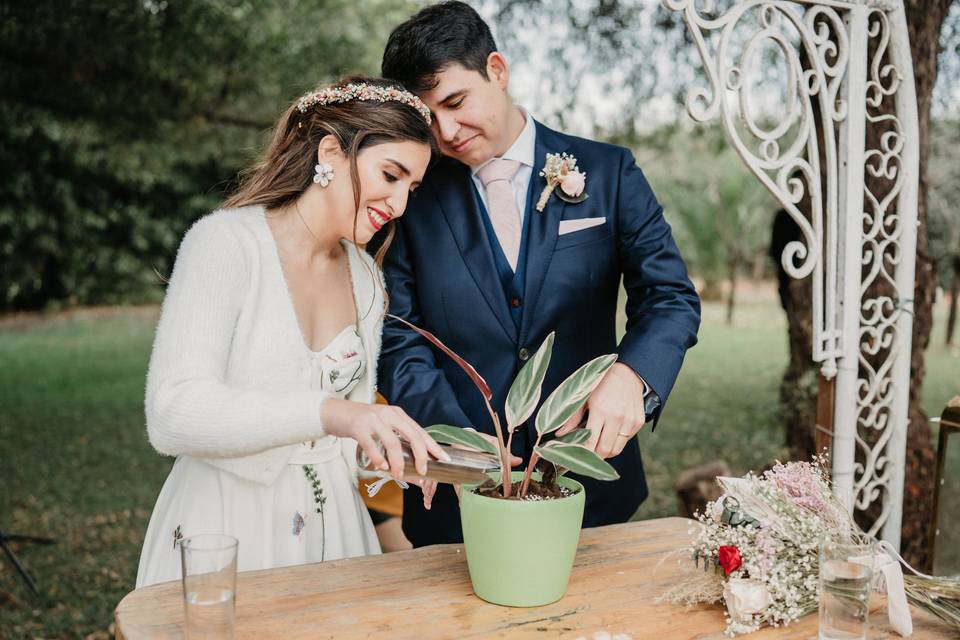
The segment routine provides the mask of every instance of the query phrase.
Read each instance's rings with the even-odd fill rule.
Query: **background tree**
[[[925,369],[924,363],[933,321],[933,305],[936,283],[936,266],[929,255],[928,209],[931,105],[937,77],[940,36],[951,8],[951,0],[904,0],[913,60],[917,95],[920,139],[918,221],[921,231],[917,235],[917,263],[914,298],[914,317],[910,383],[909,419],[905,476],[902,551],[907,560],[925,567],[929,562],[927,543],[929,528],[932,523],[932,502],[935,460],[928,418],[919,406]]]
[[[0,9],[0,169],[5,174],[0,189],[0,310],[158,300],[163,292],[155,272],[168,273],[176,246],[187,224],[213,208],[260,147],[274,118],[298,93],[345,73],[377,73],[382,44],[390,28],[411,13],[416,5],[406,0],[241,2],[138,0],[40,0],[28,3],[2,2]]]
[[[678,125],[664,127],[628,144],[638,150],[638,164],[645,167],[661,201],[689,269],[703,280],[700,293],[704,300],[726,298],[726,322],[732,324],[738,279],[745,275],[758,260],[763,260],[769,240],[769,228],[775,208],[774,200],[758,181],[746,170],[717,127],[693,127]]]
[[[945,120],[931,123],[932,130],[929,169],[929,230],[930,254],[936,265],[939,285],[948,293],[950,303],[945,334],[946,346],[953,345],[956,328],[958,300],[960,296],[960,210],[960,124],[960,120]]]
[[[927,417],[920,408],[920,396],[924,374],[924,358],[932,327],[934,294],[936,285],[936,266],[930,254],[928,210],[931,105],[937,74],[940,34],[950,9],[951,0],[904,0],[912,52],[918,105],[920,144],[918,220],[915,289],[913,299],[914,318],[902,531],[902,551],[906,560],[923,567],[929,560],[926,546],[932,515],[932,486],[935,463],[931,432]],[[791,299],[788,314],[790,342],[790,363],[784,377],[781,396],[787,423],[787,438],[795,457],[806,457],[814,453],[814,413],[818,389],[816,367],[810,362],[811,336],[811,299],[809,281],[793,281],[790,286]],[[882,124],[867,127],[867,148],[878,148],[880,137],[886,130]],[[889,182],[866,173],[865,179],[872,193],[883,193],[890,189]],[[881,112],[892,113],[892,101],[886,100],[880,106]],[[870,293],[877,293],[884,284],[878,283]],[[867,514],[867,520],[876,515],[875,509]]]

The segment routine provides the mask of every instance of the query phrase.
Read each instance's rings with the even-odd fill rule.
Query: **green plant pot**
[[[477,596],[491,603],[519,607],[533,607],[555,602],[565,595],[579,540],[585,503],[585,490],[579,482],[561,476],[559,484],[578,491],[574,495],[561,499],[541,501],[518,501],[484,497],[472,492],[473,487],[464,487],[461,493],[460,511],[466,553],[473,589]],[[522,478],[523,472],[513,472],[514,482]]]

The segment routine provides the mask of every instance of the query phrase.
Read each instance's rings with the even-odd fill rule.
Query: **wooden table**
[[[690,520],[667,518],[584,530],[567,595],[557,603],[529,609],[495,606],[479,599],[472,592],[462,545],[442,545],[383,555],[239,574],[235,632],[238,639],[291,638],[579,638],[590,640],[597,631],[630,635],[634,640],[696,638],[721,640],[725,624],[720,607],[687,608],[655,601],[683,571],[694,571],[692,564],[675,558],[660,562],[667,553],[686,544]],[[183,617],[182,590],[178,581],[135,590],[122,600],[115,611],[117,637],[133,640],[144,638],[182,638]],[[748,636],[752,640],[771,638],[811,639],[817,636],[817,615],[811,615],[784,629],[766,629]],[[949,638],[949,631],[930,616],[914,608],[914,640]],[[887,625],[884,601],[877,597],[871,613],[870,639],[900,638]]]

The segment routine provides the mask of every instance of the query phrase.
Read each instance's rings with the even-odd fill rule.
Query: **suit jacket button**
[[[527,348],[521,348],[519,351],[518,356],[521,361],[527,361],[531,355]]]
[[[521,299],[518,297],[512,297],[510,303],[513,308],[519,308],[521,305]]]

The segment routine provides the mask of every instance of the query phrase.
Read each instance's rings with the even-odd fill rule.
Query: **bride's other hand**
[[[431,480],[419,480],[415,482],[421,488],[423,495],[423,505],[426,510],[430,510],[432,505],[432,501],[438,485],[437,481]]]
[[[330,435],[353,438],[363,450],[374,467],[383,471],[389,471],[394,478],[403,479],[404,460],[400,442],[401,437],[408,442],[413,453],[417,473],[426,474],[427,463],[431,454],[437,459],[448,460],[448,456],[432,438],[400,408],[394,406],[362,403],[330,397],[321,404],[320,417],[326,433]],[[383,453],[378,445],[378,441],[383,445]]]

